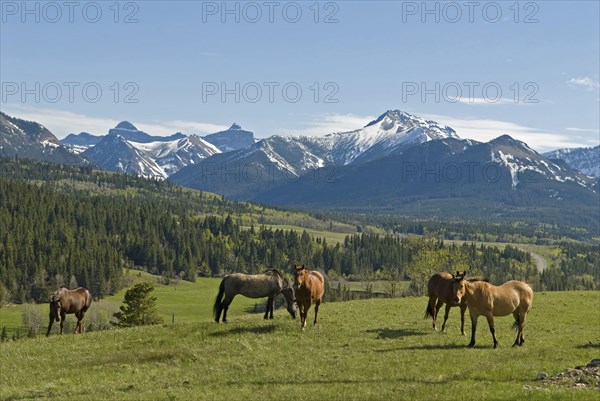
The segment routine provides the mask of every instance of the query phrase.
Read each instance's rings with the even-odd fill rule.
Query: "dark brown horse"
[[[475,336],[478,316],[482,315],[486,317],[493,339],[494,348],[498,346],[494,325],[494,316],[505,316],[512,313],[518,330],[517,336],[513,346],[517,345],[521,346],[524,342],[524,326],[527,314],[531,309],[533,297],[533,290],[528,284],[520,281],[509,281],[498,287],[483,281],[468,281],[462,276],[455,278],[453,285],[454,303],[460,303],[465,300],[469,309],[472,325],[472,333],[469,347],[473,347],[475,343]]]
[[[240,294],[250,298],[259,298],[268,297],[267,302],[267,309],[264,316],[265,319],[269,318],[273,320],[274,299],[279,293],[283,294],[287,302],[287,310],[294,319],[296,316],[296,305],[294,297],[294,291],[289,280],[282,275],[277,269],[271,269],[259,274],[251,275],[240,273],[234,273],[225,276],[221,282],[216,300],[213,309],[213,315],[216,322],[220,321],[221,311],[223,314],[222,322],[227,322],[227,313],[229,306],[236,295]]]
[[[466,335],[464,328],[464,318],[467,307],[466,303],[464,301],[459,304],[455,304],[453,300],[454,296],[452,291],[455,277],[452,274],[444,272],[439,272],[432,275],[428,282],[428,293],[429,299],[425,314],[425,318],[432,317],[433,321],[433,328],[436,332],[437,330],[436,322],[438,313],[444,303],[446,305],[445,310],[444,321],[442,327],[442,333],[444,333],[446,324],[451,307],[458,306],[460,307],[461,317],[461,331],[462,335]],[[456,277],[464,277],[465,272],[457,272]]]
[[[313,300],[315,303],[315,312],[314,325],[317,325],[317,318],[319,307],[323,299],[325,284],[322,274],[317,271],[311,271],[306,269],[304,265],[300,267],[294,265],[294,282],[297,302],[301,319],[301,329],[304,330],[306,325],[307,314]]]
[[[63,328],[66,314],[75,314],[78,320],[75,333],[83,333],[83,326],[82,322],[85,313],[89,308],[92,302],[92,297],[90,293],[87,289],[81,287],[74,290],[70,290],[63,287],[56,291],[52,296],[50,300],[50,308],[49,319],[50,319],[46,336],[49,336],[54,321],[60,321],[60,334],[63,335]]]

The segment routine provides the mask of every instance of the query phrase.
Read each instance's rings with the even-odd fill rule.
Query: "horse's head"
[[[307,279],[309,273],[307,269],[306,269],[304,265],[300,266],[298,266],[294,265],[294,288],[298,288],[304,285]]]
[[[62,308],[60,300],[60,294],[57,292],[51,296],[50,303],[50,312],[52,316],[57,322],[60,320],[61,308]]]
[[[457,275],[452,275],[453,279],[452,286],[452,302],[456,305],[460,304],[466,291],[465,286],[465,282],[466,271],[462,272],[462,273],[457,271]]]
[[[297,306],[295,297],[295,293],[293,287],[289,286],[288,286],[282,290],[282,294],[283,294],[286,300],[287,304],[287,310],[294,319],[296,318]]]

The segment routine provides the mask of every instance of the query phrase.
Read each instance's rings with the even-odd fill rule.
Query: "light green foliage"
[[[125,296],[124,305],[120,306],[120,311],[114,314],[116,320],[113,324],[119,327],[127,327],[149,325],[159,324],[164,321],[158,314],[156,308],[156,297],[149,294],[154,290],[153,283],[144,282],[135,285],[126,291]]]
[[[468,267],[466,255],[459,253],[451,253],[448,248],[443,248],[441,243],[432,239],[426,239],[423,250],[417,254],[407,266],[406,273],[411,280],[411,288],[416,295],[422,295],[426,294],[428,280],[434,273],[443,271],[452,272],[469,270]]]
[[[554,375],[597,358],[599,346],[599,315],[589,312],[598,310],[600,303],[597,292],[537,292],[526,327],[524,347],[511,347],[516,334],[512,327],[512,316],[496,318],[496,331],[500,344],[494,351],[485,320],[480,319],[476,348],[466,349],[469,338],[460,335],[458,309],[451,310],[446,336],[431,330],[431,322],[422,318],[427,300],[423,297],[368,300],[322,304],[318,324],[301,333],[298,321],[283,313],[276,314],[273,321],[265,321],[256,315],[238,316],[226,325],[210,321],[210,303],[198,305],[196,320],[181,323],[93,332],[82,335],[54,336],[1,343],[0,365],[11,369],[0,369],[0,399],[37,400],[224,400],[263,401],[308,400],[520,400],[591,400],[597,398],[597,391],[553,386],[535,380],[539,371]]]

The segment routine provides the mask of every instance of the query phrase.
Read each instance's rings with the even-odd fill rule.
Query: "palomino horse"
[[[283,276],[277,269],[270,269],[261,274],[251,275],[240,273],[234,273],[225,276],[221,282],[213,309],[213,315],[216,322],[219,322],[221,312],[223,312],[222,322],[227,322],[227,311],[234,297],[238,294],[251,298],[259,298],[268,297],[267,304],[267,309],[263,319],[269,318],[273,319],[274,299],[279,293],[283,294],[287,302],[287,310],[294,319],[296,316],[296,306],[294,296],[294,291],[288,279]]]
[[[486,316],[493,339],[494,349],[498,346],[494,325],[494,316],[505,316],[512,313],[518,330],[517,336],[513,345],[524,345],[524,326],[527,314],[531,309],[533,297],[533,290],[528,284],[520,281],[509,281],[498,287],[483,281],[468,281],[461,276],[455,278],[453,285],[454,302],[458,304],[465,300],[469,309],[472,325],[472,333],[469,347],[473,347],[475,343],[475,336],[478,316]]]
[[[83,326],[82,322],[85,313],[89,308],[92,302],[92,294],[86,289],[81,287],[74,290],[70,290],[63,287],[56,291],[52,296],[50,300],[49,324],[46,336],[49,336],[54,320],[60,321],[60,334],[63,335],[63,328],[66,314],[75,314],[77,318],[77,324],[75,333],[83,333]]]
[[[440,272],[433,274],[428,283],[428,292],[429,300],[425,314],[425,318],[432,317],[433,321],[433,329],[437,332],[437,327],[436,322],[439,311],[444,303],[446,304],[445,310],[444,321],[442,327],[442,333],[444,333],[449,314],[451,307],[459,306],[461,313],[461,331],[462,335],[466,335],[464,328],[464,317],[467,306],[464,300],[459,304],[454,304],[453,299],[452,287],[455,277],[465,277],[466,272],[457,272],[455,276],[445,272]],[[472,278],[467,281],[479,281],[483,279]],[[482,281],[488,281],[486,278]]]
[[[300,313],[301,321],[301,330],[305,329],[308,312],[313,300],[315,303],[315,312],[314,325],[317,325],[317,318],[319,307],[323,298],[325,286],[324,279],[321,273],[317,271],[311,271],[306,269],[304,265],[300,267],[294,265],[294,283],[296,290],[296,297]]]

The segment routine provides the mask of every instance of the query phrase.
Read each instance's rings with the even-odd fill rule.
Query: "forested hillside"
[[[564,271],[548,276],[550,285],[545,284],[528,253],[511,247],[479,246],[471,244],[444,246],[443,241],[425,237],[405,238],[390,234],[382,235],[363,233],[350,235],[342,242],[330,243],[324,238],[311,236],[306,232],[278,229],[265,225],[247,225],[248,215],[263,209],[251,204],[227,201],[212,194],[186,190],[172,184],[125,175],[94,171],[85,167],[69,167],[4,159],[0,163],[0,302],[46,301],[49,293],[59,285],[88,287],[98,299],[114,292],[123,286],[122,269],[134,267],[163,275],[166,281],[176,277],[192,281],[198,276],[216,276],[235,271],[254,273],[272,267],[288,271],[293,263],[303,263],[331,274],[366,280],[376,277],[412,278],[415,270],[433,271],[466,269],[474,274],[488,275],[494,283],[510,279],[525,279],[536,286],[557,289],[569,287],[565,278],[573,270],[569,264],[573,258],[565,258]],[[583,260],[574,267],[585,278],[575,283],[586,288],[598,288],[598,272],[594,269],[595,257],[587,247],[573,249],[575,256],[583,254]]]

